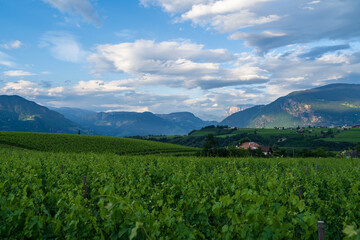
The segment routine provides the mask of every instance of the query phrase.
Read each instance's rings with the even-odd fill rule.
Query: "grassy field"
[[[223,138],[237,135],[238,134],[247,133],[254,134],[256,130],[256,134],[258,134],[266,138],[270,138],[272,136],[282,137],[289,136],[293,136],[297,134],[296,131],[297,130],[292,130],[284,129],[286,130],[267,129],[237,129],[237,130],[233,132],[230,134],[221,135],[217,136]]]
[[[149,141],[125,138],[95,136],[83,135],[35,133],[5,132],[0,132],[0,143],[7,145],[15,146],[28,149],[51,152],[71,152],[78,153],[83,152],[90,153],[88,152],[97,153],[113,153],[123,155],[167,154],[193,154],[198,150],[194,148],[171,144]]]
[[[345,131],[343,131],[340,133],[335,135],[334,138],[325,138],[324,141],[338,142],[342,142],[359,143],[360,145],[360,130],[359,128],[357,129],[353,129]]]

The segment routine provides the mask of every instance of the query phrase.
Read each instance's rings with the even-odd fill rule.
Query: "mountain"
[[[191,113],[185,112],[166,114],[154,114],[150,112],[139,113],[135,112],[101,112],[99,113],[85,115],[77,114],[78,118],[73,120],[77,122],[77,123],[95,130],[98,134],[109,136],[130,136],[165,135],[182,135],[186,134],[192,130],[201,128],[201,127],[218,123],[216,122],[212,122],[204,121],[198,118]]]
[[[163,114],[156,114],[157,116],[170,121],[177,125],[181,128],[187,133],[195,129],[199,129],[205,126],[213,125],[217,125],[219,123],[215,121],[204,121],[193,114],[189,112],[175,112],[177,113]]]
[[[228,107],[225,113],[225,116],[229,116],[237,112],[243,111],[254,106],[253,104],[239,104],[239,105]]]
[[[61,108],[50,108],[53,110],[63,115],[64,115],[64,117],[72,121],[81,125],[85,124],[86,126],[87,122],[82,120],[85,118],[86,120],[86,116],[96,114],[96,112],[82,109],[77,108],[63,107]]]
[[[51,110],[36,103],[17,96],[12,96],[2,95],[0,98],[0,130],[7,131],[41,132],[64,133],[77,133],[79,129],[82,133],[91,134],[95,132],[100,135],[113,136],[135,136],[139,135],[143,136],[152,135],[184,135],[195,129],[199,129],[205,126],[216,124],[218,122],[204,121],[189,112],[183,112],[167,114],[155,114],[148,112],[141,113],[131,112],[102,112],[98,113],[86,110],[75,108],[54,108]]]
[[[84,125],[93,129],[97,132],[102,135],[111,136],[131,136],[142,135],[140,136],[149,135],[166,135],[185,134],[185,132],[177,125],[170,121],[157,116],[155,114],[148,112],[141,113],[133,112],[101,112],[95,114],[84,116],[81,121]]]
[[[360,125],[360,84],[332,84],[313,89],[293,92],[286,96],[282,97],[267,105],[261,105],[252,107],[240,112],[235,113],[223,120],[220,124],[239,127],[279,127],[316,126],[323,126]]]
[[[41,106],[36,103],[15,95],[11,96],[5,95],[0,95],[0,131],[13,131],[36,132],[66,133],[76,133],[80,130],[85,133],[89,133],[90,131],[81,127],[77,124],[67,119],[62,115],[45,107]]]

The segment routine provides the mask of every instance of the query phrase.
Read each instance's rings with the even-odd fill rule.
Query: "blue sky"
[[[360,8],[360,1],[356,0],[166,0],[125,0],[121,1],[87,0],[0,0],[0,94],[16,94],[50,107],[73,107],[99,111],[150,111],[156,113],[167,113],[179,111],[190,111],[203,118],[220,120],[243,104],[265,104],[293,91],[334,83],[359,83],[360,67],[360,19],[358,15]]]

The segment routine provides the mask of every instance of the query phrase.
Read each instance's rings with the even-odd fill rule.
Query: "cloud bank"
[[[342,40],[359,39],[360,27],[358,23],[358,11],[360,8],[360,2],[356,0],[344,0],[312,1],[296,0],[292,1],[284,0],[244,0],[240,1],[228,0],[206,0],[193,2],[189,1],[147,0],[140,1],[145,5],[152,5],[161,6],[165,11],[175,15],[175,19],[179,22],[190,21],[194,24],[205,27],[209,27],[221,33],[226,33],[230,34],[230,39],[237,40],[244,40],[246,45],[264,51],[292,44],[307,43],[324,39],[337,40]]]
[[[16,49],[20,48],[23,44],[22,42],[18,40],[16,40],[2,44],[0,44],[0,47],[8,50],[12,49]]]
[[[135,77],[137,84],[151,85],[155,84],[174,87],[181,87],[189,89],[199,87],[203,89],[217,88],[217,87],[259,83],[267,82],[267,78],[259,68],[249,65],[239,66],[235,65],[236,56],[224,49],[204,49],[203,45],[193,43],[189,41],[166,41],[157,43],[151,40],[136,40],[138,41],[125,43],[100,45],[96,48],[96,52],[89,56],[87,59],[91,66],[93,73],[116,72],[121,72],[129,74]],[[227,67],[223,67],[226,63]]]
[[[36,75],[36,74],[28,72],[21,70],[8,70],[10,71],[5,71],[4,74],[4,76],[13,77],[29,76],[31,76]]]

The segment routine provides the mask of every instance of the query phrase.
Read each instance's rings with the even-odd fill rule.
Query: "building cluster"
[[[259,144],[255,142],[245,142],[238,146],[236,146],[238,149],[253,150],[261,149],[262,153],[267,156],[271,156],[273,155],[273,151],[271,147],[267,146],[262,146]]]

